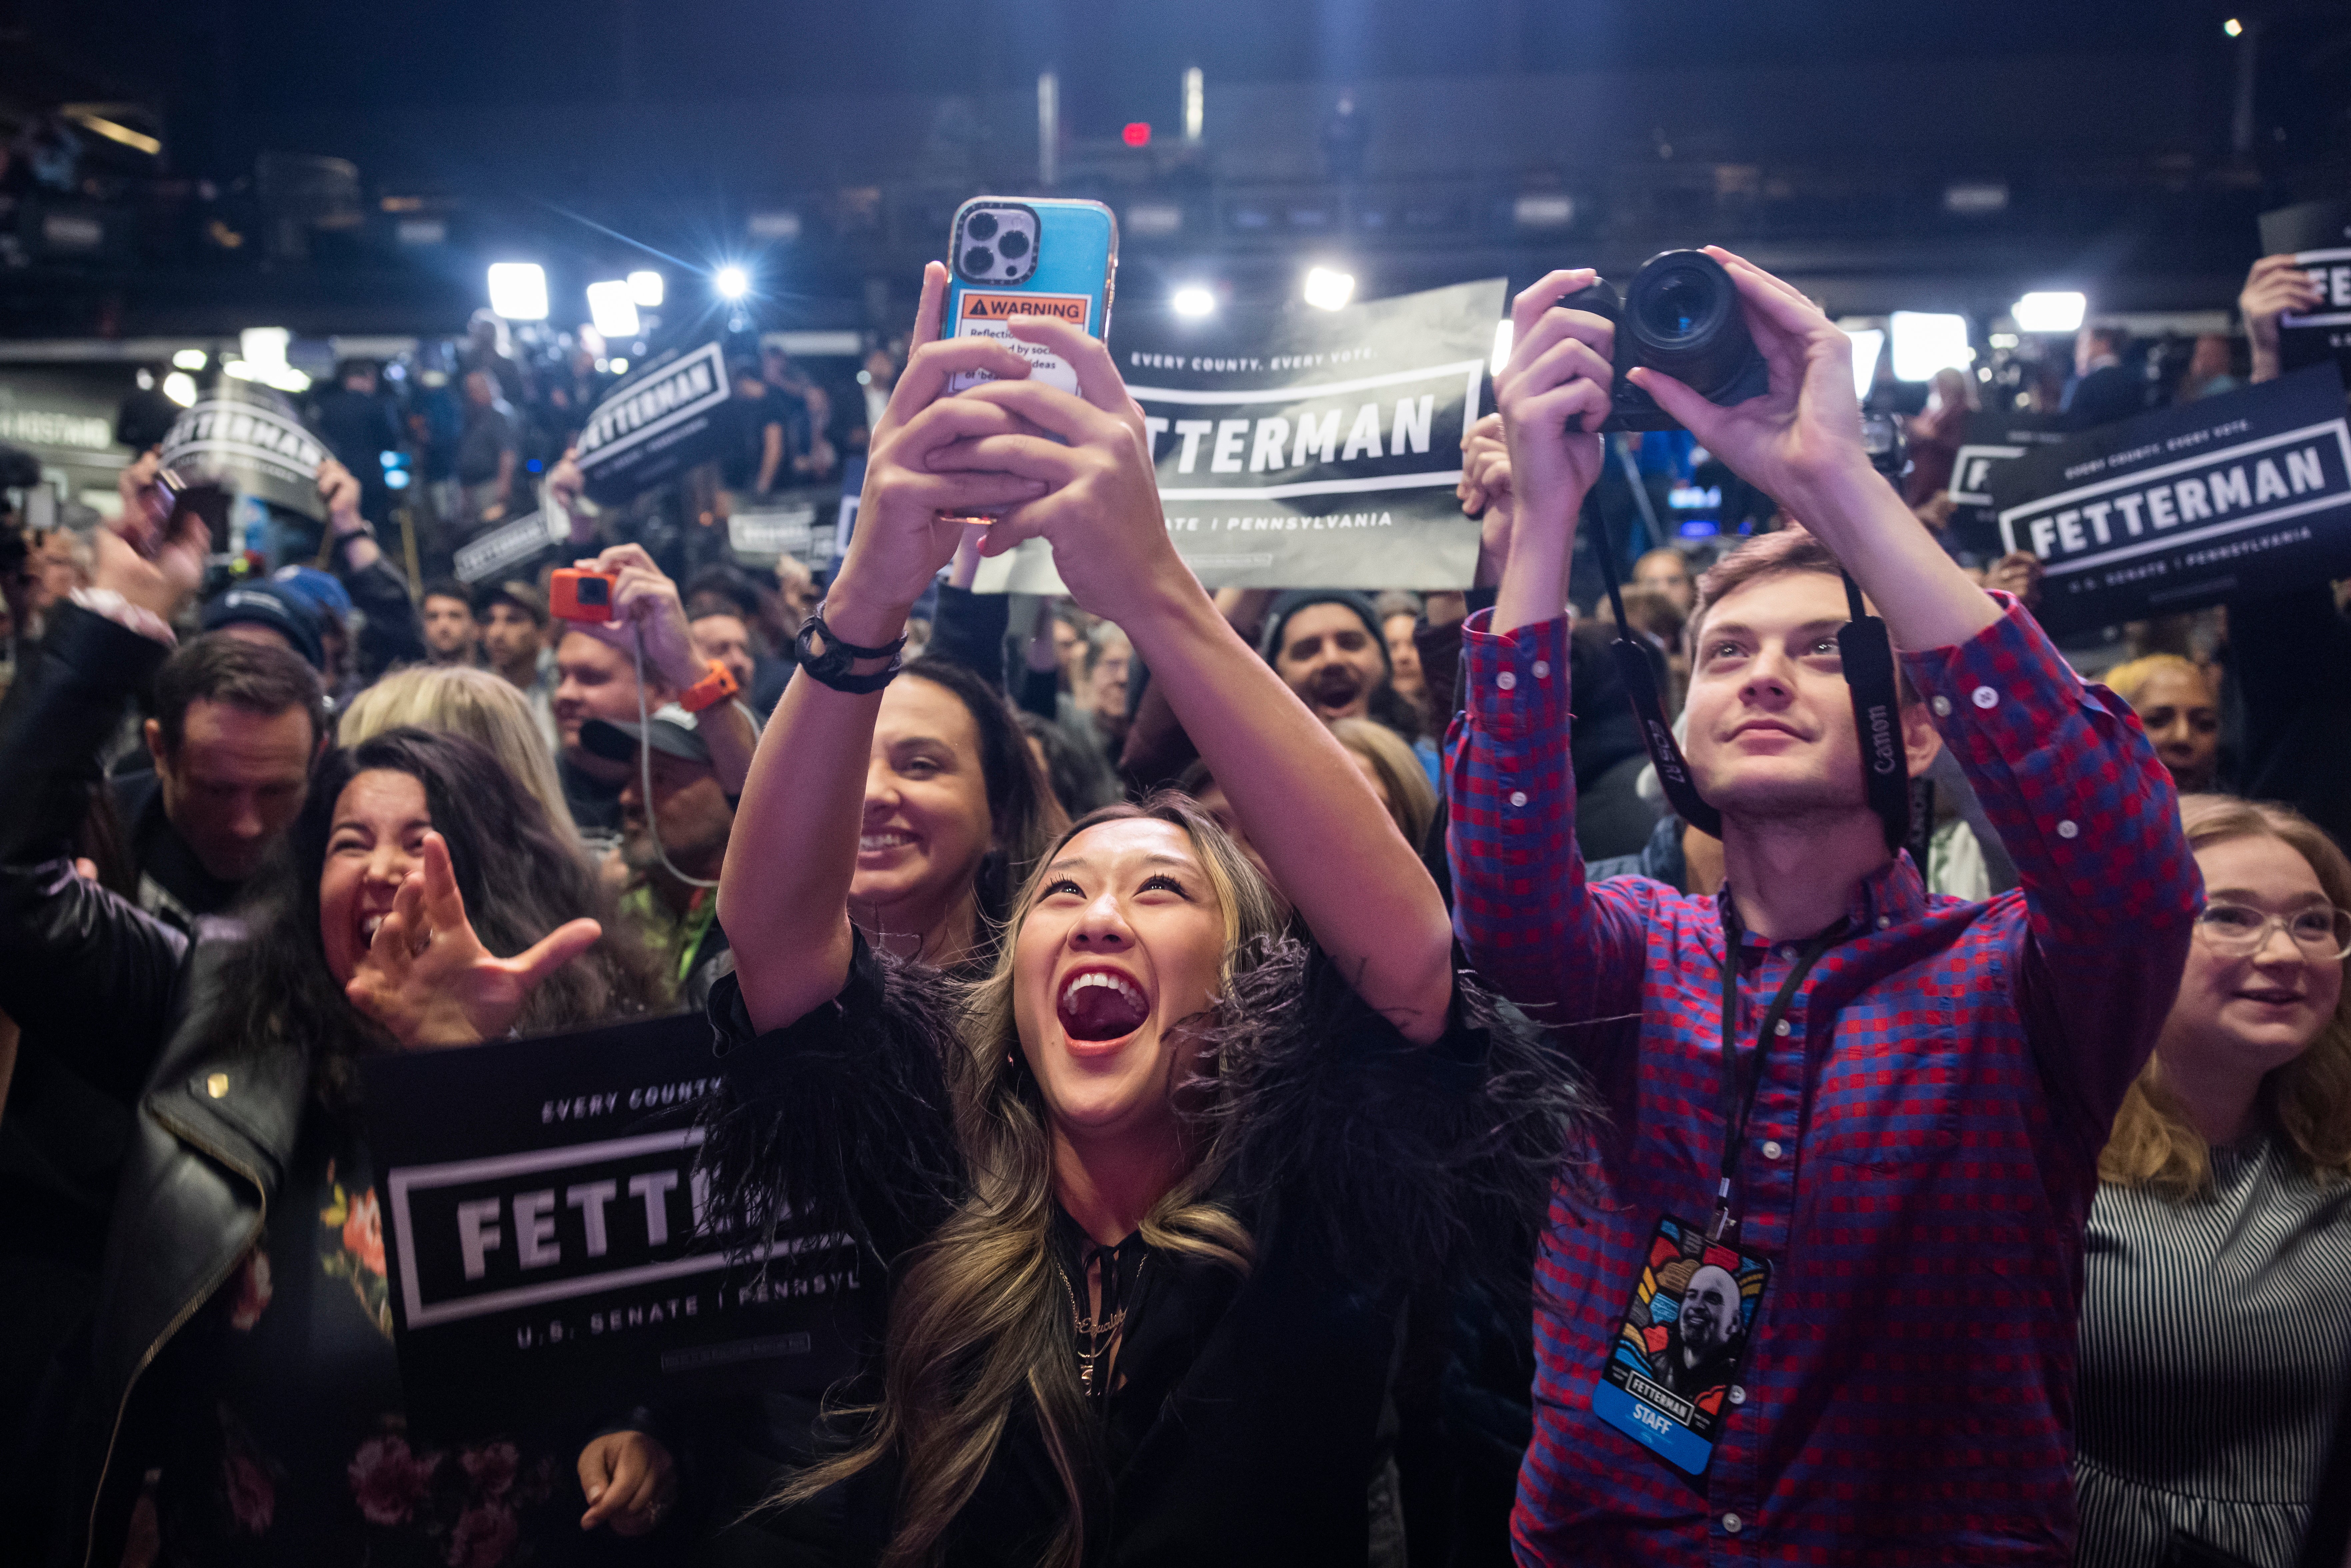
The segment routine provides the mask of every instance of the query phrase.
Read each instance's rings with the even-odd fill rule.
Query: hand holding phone
[[[953,219],[948,252],[951,277],[942,336],[952,338],[987,336],[1008,344],[1029,363],[1032,378],[1072,394],[1080,392],[1075,372],[1066,359],[1048,347],[1014,339],[1006,323],[1022,315],[1061,321],[1099,340],[1105,337],[1114,287],[1117,252],[1116,221],[1110,210],[1098,202],[1041,198],[1014,199],[982,196],[963,204]],[[983,370],[959,373],[947,389],[957,393],[994,378]]]

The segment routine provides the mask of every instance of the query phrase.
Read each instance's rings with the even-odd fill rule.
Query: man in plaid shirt
[[[1592,275],[1556,272],[1517,298],[1515,350],[1498,382],[1519,517],[1499,601],[1464,632],[1468,705],[1449,738],[1450,844],[1460,937],[1487,978],[1552,1028],[1614,1113],[1596,1169],[1559,1182],[1538,1268],[1536,1421],[1511,1528],[1520,1563],[2068,1563],[2073,1550],[2072,1431],[2082,1236],[2100,1147],[2169,1007],[2202,893],[2168,779],[2124,703],[2075,677],[2018,605],[1970,584],[1865,461],[1845,338],[1792,287],[1721,250],[1771,376],[1768,394],[1721,408],[1650,370],[1631,374],[1712,452],[1790,508],[1812,532],[1761,539],[1715,570],[1693,620],[1688,752],[1694,784],[1724,818],[1725,890],[1696,898],[1640,877],[1587,883],[1574,838],[1564,601],[1575,517],[1603,458],[1599,437],[1570,433],[1608,408],[1610,325],[1552,304]],[[1839,562],[1886,622],[1907,683],[1897,738],[1913,775],[1949,745],[2022,872],[2022,887],[1983,904],[1929,895],[1864,799],[1864,753],[1835,636],[1849,616]]]

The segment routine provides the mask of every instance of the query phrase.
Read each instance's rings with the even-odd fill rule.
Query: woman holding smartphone
[[[936,341],[945,269],[927,272],[914,354],[875,434],[858,533],[753,764],[720,898],[739,967],[713,1000],[729,1090],[708,1145],[722,1184],[759,1229],[786,1199],[852,1230],[884,1267],[888,1335],[822,1458],[782,1478],[772,1500],[789,1506],[841,1487],[853,1558],[887,1563],[1364,1561],[1396,1522],[1383,1424],[1405,1281],[1415,1267],[1479,1267],[1479,1241],[1537,1213],[1577,1109],[1519,1019],[1503,1019],[1455,977],[1445,905],[1344,750],[1231,631],[1166,540],[1142,420],[1100,343],[1062,323],[1018,321],[1012,330],[1076,367],[1081,396],[1031,382],[1019,355],[986,338]],[[868,946],[847,914],[869,741],[910,606],[977,513],[995,516],[987,552],[1045,537],[1075,598],[1129,631],[1312,935],[1311,946],[1286,941],[1266,882],[1206,814],[1173,797],[1096,811],[1061,836],[1019,891],[987,977],[961,990]],[[998,379],[941,399],[950,376],[977,369]]]

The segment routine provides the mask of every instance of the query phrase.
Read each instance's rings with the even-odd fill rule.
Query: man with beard
[[[1415,708],[1394,685],[1392,659],[1374,602],[1359,593],[1344,591],[1297,591],[1276,599],[1268,616],[1260,650],[1290,687],[1323,721],[1364,716],[1389,727],[1413,745],[1434,785],[1439,781],[1434,744],[1425,741]]]
[[[1666,1388],[1693,1399],[1707,1390],[1728,1383],[1736,1370],[1745,1336],[1740,1285],[1728,1270],[1709,1263],[1696,1270],[1685,1289],[1665,1349],[1651,1360],[1654,1375]]]
[[[713,983],[726,971],[727,938],[716,920],[715,885],[720,873],[736,813],[734,800],[718,781],[707,745],[685,710],[673,706],[658,709],[643,725],[590,717],[580,726],[580,746],[596,757],[626,771],[621,789],[622,852],[633,883],[621,904],[666,964],[684,1006],[700,1009]],[[644,789],[650,771],[651,801]]]

